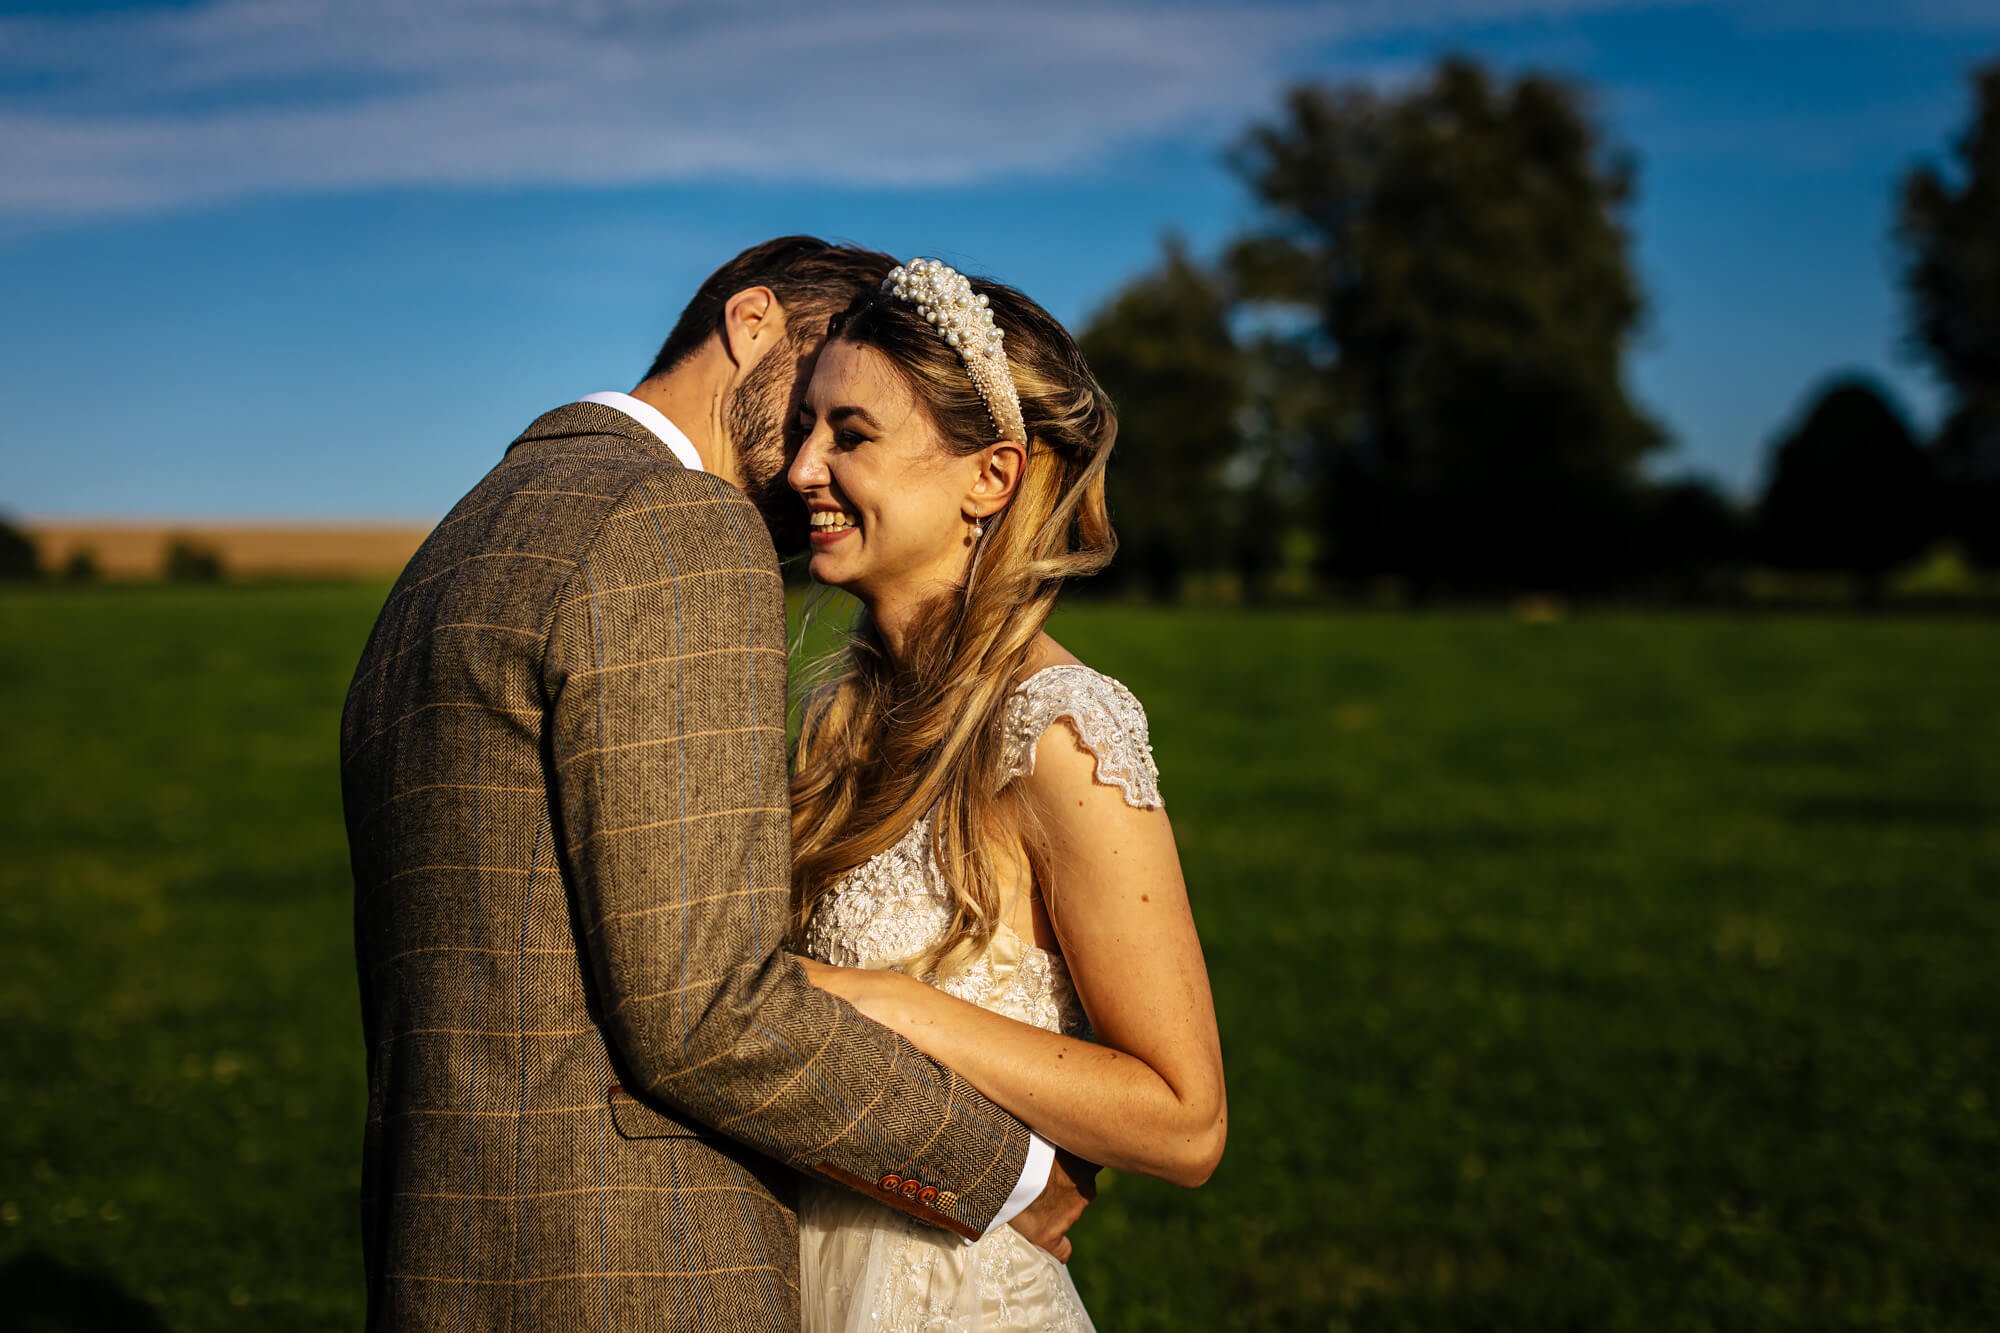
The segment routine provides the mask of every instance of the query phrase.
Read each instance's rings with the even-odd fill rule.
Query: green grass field
[[[2000,1052],[2000,624],[1590,615],[1552,625],[1470,614],[1393,617],[1083,607],[1059,617],[1057,635],[1145,700],[1216,983],[1234,1108],[1229,1155],[1203,1192],[1116,1177],[1078,1231],[1077,1278],[1104,1328],[1629,1329],[1991,1329],[2000,1325]],[[381,587],[27,589],[0,594],[0,1032],[0,1326],[36,1328],[34,1311],[67,1300],[106,1327],[348,1329],[360,1326],[354,1195],[363,1087],[335,756],[337,708]]]

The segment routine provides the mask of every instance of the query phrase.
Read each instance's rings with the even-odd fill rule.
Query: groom
[[[355,926],[369,1086],[361,1199],[370,1329],[789,1329],[799,1323],[794,1171],[814,1171],[967,1240],[1008,1222],[1062,1258],[1084,1199],[1048,1147],[953,1074],[808,983],[784,947],[789,887],[784,605],[772,538],[802,521],[795,499],[779,504],[786,424],[832,315],[887,273],[889,257],[791,236],[746,250],[704,283],[634,394],[596,394],[539,417],[426,540],[390,594],[358,665],[342,718],[342,784],[355,883]]]

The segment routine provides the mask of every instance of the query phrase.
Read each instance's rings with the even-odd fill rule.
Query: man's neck
[[[702,357],[698,355],[692,363],[642,382],[629,392],[662,413],[687,437],[701,459],[705,470],[734,484],[742,484],[735,451],[724,425],[725,394],[721,382],[703,372]]]

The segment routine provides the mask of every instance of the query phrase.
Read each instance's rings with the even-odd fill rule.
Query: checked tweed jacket
[[[983,1231],[1018,1180],[1027,1152],[1027,1130],[941,1066],[808,983],[783,944],[789,880],[783,597],[769,536],[748,500],[719,478],[682,467],[646,429],[609,406],[580,402],[543,415],[425,541],[387,599],[355,673],[342,719],[342,782],[355,886],[355,928],[369,1088],[363,1159],[362,1213],[370,1329],[787,1329],[799,1322],[794,1170],[816,1171],[963,1236]]]

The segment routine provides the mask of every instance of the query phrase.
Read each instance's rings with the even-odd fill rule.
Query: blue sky
[[[1905,350],[1890,233],[1895,182],[1916,161],[1940,158],[1969,113],[1969,69],[2000,54],[2000,8],[1985,0],[1350,0],[1191,5],[1165,0],[1045,0],[972,6],[910,0],[693,5],[674,0],[232,0],[174,4],[0,3],[0,509],[27,515],[436,517],[547,407],[596,388],[629,388],[698,279],[743,244],[796,229],[945,257],[1020,285],[1065,320],[1079,320],[1152,259],[1168,228],[1210,251],[1252,212],[1220,151],[1300,76],[1396,86],[1455,49],[1509,70],[1556,69],[1591,85],[1610,136],[1639,157],[1638,257],[1653,306],[1631,383],[1676,440],[1656,470],[1704,472],[1741,493],[1757,485],[1767,444],[1826,374],[1859,369],[1884,379],[1920,425],[1936,420],[1938,391]]]

